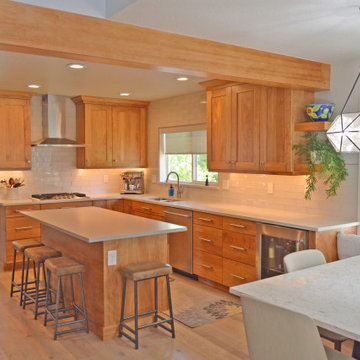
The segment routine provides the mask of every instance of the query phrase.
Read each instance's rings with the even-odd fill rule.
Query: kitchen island
[[[186,231],[186,227],[148,219],[96,207],[84,207],[82,208],[21,211],[21,214],[41,223],[41,240],[43,244],[61,251],[63,255],[71,257],[83,263],[87,267],[84,276],[84,283],[90,329],[98,336],[104,340],[116,337],[119,331],[122,287],[122,279],[118,271],[120,267],[143,262],[153,261],[168,262],[168,252],[167,233]],[[146,281],[139,284],[139,311],[143,312],[154,309],[154,301],[153,282]],[[167,297],[164,283],[159,280],[159,310],[167,310]],[[129,285],[127,293],[125,315],[133,314],[133,300],[132,287]]]

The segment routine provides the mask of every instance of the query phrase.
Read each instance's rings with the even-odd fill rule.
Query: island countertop
[[[80,207],[82,208],[60,209],[42,210],[20,211],[21,214],[50,227],[68,234],[89,243],[101,242],[111,240],[140,237],[186,231],[186,227],[140,217],[97,207]]]

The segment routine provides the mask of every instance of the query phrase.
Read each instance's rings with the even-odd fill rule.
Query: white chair
[[[338,231],[337,236],[337,243],[338,257],[340,260],[346,258],[360,255],[360,236],[358,235],[348,234],[344,234]]]
[[[291,253],[285,256],[283,260],[285,272],[291,272],[300,270],[319,265],[326,264],[326,260],[322,252],[318,250],[312,249],[308,249],[310,250],[305,250]],[[324,328],[318,327],[318,329],[320,336],[330,341],[334,342],[334,348],[339,351],[341,351],[341,345],[343,341],[347,340],[347,338],[341,335],[335,333]]]
[[[315,324],[312,319],[305,315],[295,312],[267,303],[257,300],[248,296],[242,295],[241,300],[243,308],[244,321],[250,358],[252,360],[347,360],[354,359],[339,352],[323,345]]]

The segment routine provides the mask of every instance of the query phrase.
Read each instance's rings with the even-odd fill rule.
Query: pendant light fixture
[[[349,100],[360,77],[360,73],[359,73],[351,90],[344,105],[340,114],[335,118],[327,132],[327,136],[329,140],[334,147],[337,152],[360,152],[360,112],[356,113],[344,113],[345,108]]]

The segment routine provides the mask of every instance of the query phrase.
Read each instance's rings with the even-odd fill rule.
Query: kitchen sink
[[[155,201],[166,202],[175,202],[180,200],[177,199],[172,199],[161,197],[143,197],[143,199],[151,200]]]

